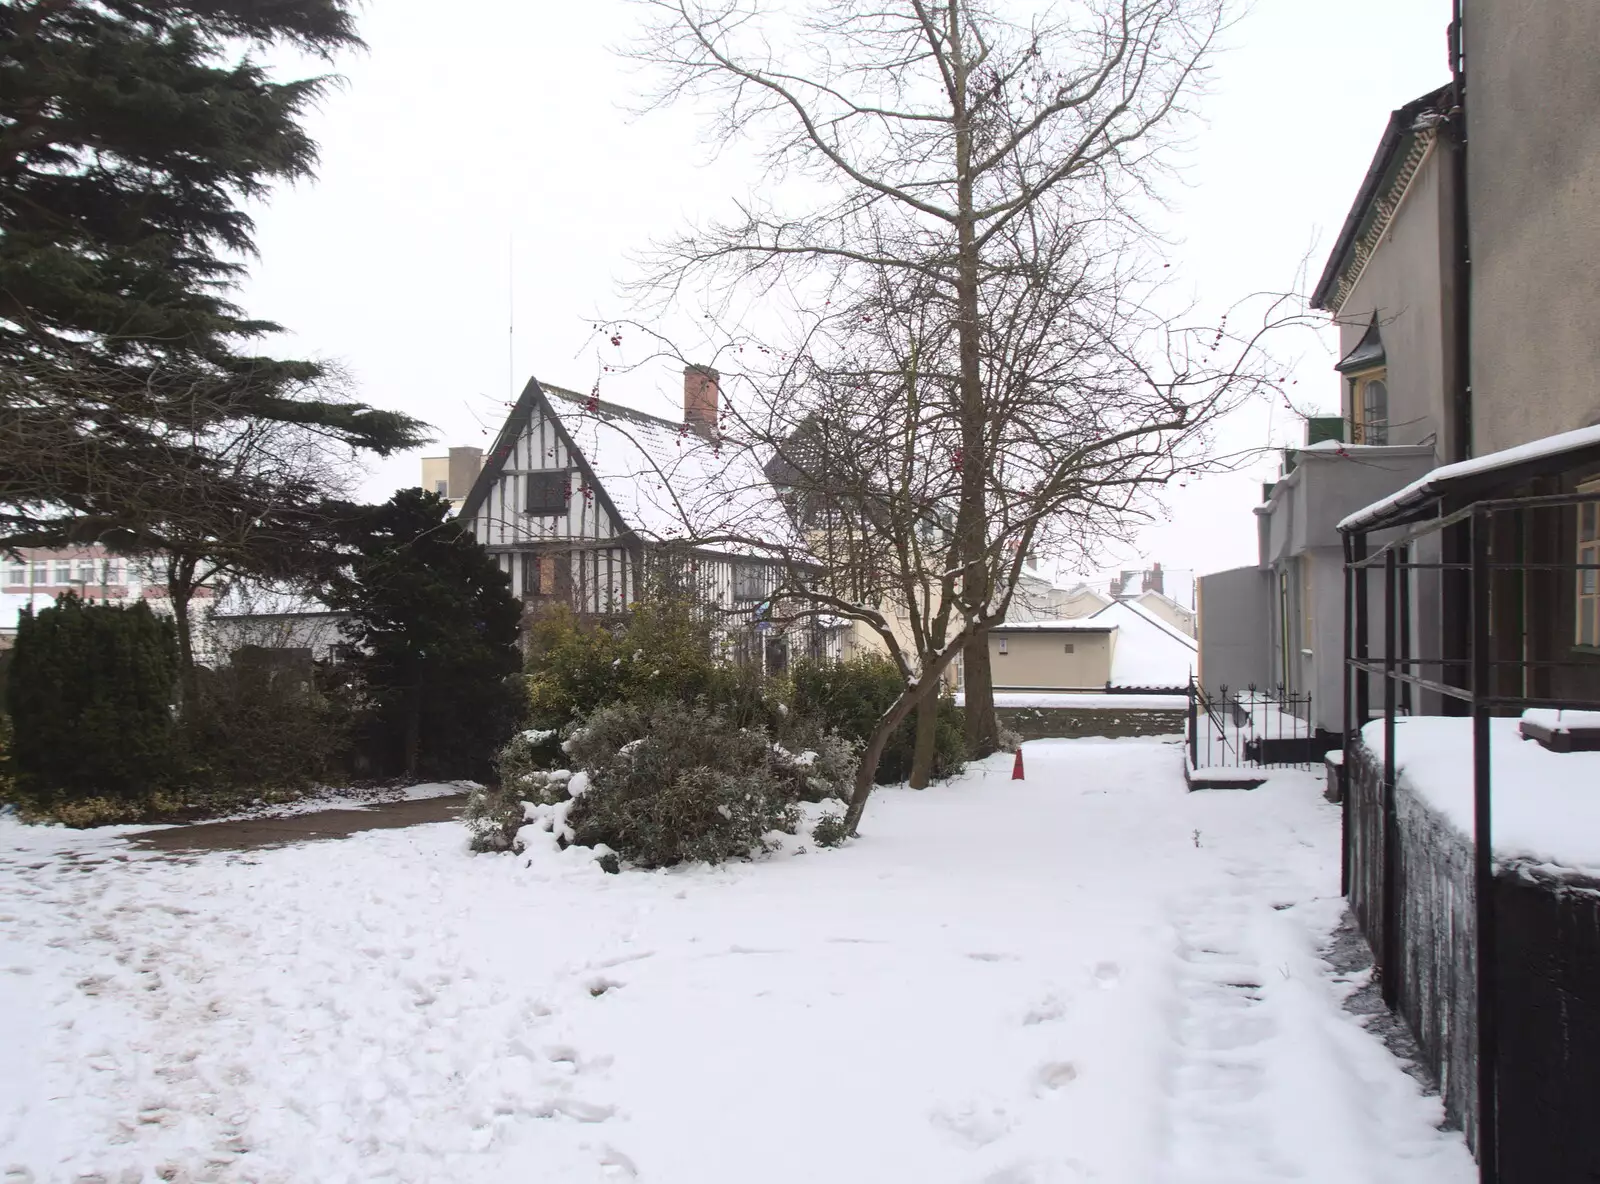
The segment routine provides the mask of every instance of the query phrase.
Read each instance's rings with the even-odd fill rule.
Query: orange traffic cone
[[[1016,751],[1012,776],[1012,780],[1023,780],[1025,779],[1022,747],[1020,745]]]

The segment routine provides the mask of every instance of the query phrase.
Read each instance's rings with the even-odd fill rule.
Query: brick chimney
[[[719,412],[719,372],[710,366],[691,365],[684,368],[684,423],[701,435],[710,436],[715,433]]]
[[[1164,576],[1159,563],[1152,563],[1150,570],[1144,573],[1142,583],[1142,592],[1148,592],[1154,591],[1159,594],[1164,594]]]

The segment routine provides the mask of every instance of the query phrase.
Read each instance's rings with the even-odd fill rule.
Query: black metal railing
[[[1193,769],[1243,767],[1276,768],[1308,768],[1320,760],[1327,746],[1318,747],[1318,732],[1312,721],[1312,698],[1309,692],[1292,692],[1283,688],[1263,689],[1251,686],[1240,692],[1221,685],[1214,695],[1194,681],[1189,686],[1189,714],[1186,739],[1190,764]]]
[[[1501,1177],[1499,1093],[1499,971],[1492,823],[1491,719],[1535,707],[1598,710],[1600,702],[1593,694],[1596,647],[1584,646],[1572,625],[1588,593],[1572,594],[1600,577],[1600,564],[1572,561],[1579,551],[1574,523],[1600,500],[1599,492],[1483,499],[1455,509],[1436,503],[1427,511],[1392,514],[1345,528],[1345,767],[1347,780],[1366,724],[1381,720],[1383,742],[1377,809],[1381,822],[1376,874],[1380,939],[1374,952],[1385,1001],[1393,1008],[1400,1006],[1402,893],[1396,774],[1396,723],[1413,695],[1435,695],[1445,713],[1469,716],[1472,754],[1473,983],[1476,1068],[1470,1132],[1482,1184],[1497,1184]],[[1447,618],[1437,657],[1418,656],[1410,628],[1420,578],[1434,581]],[[1343,798],[1342,892],[1354,901],[1357,821],[1348,782]],[[1422,561],[1419,543],[1436,538],[1439,561]],[[1374,645],[1372,609],[1381,610],[1381,641]],[[1374,547],[1371,532],[1382,530],[1387,541]]]

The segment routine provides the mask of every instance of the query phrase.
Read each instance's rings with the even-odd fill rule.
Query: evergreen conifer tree
[[[261,356],[257,339],[278,326],[249,317],[227,298],[253,248],[253,225],[242,204],[278,182],[310,175],[316,147],[298,121],[331,81],[327,76],[277,82],[254,54],[260,49],[289,45],[323,56],[358,44],[348,0],[10,0],[0,4],[0,543],[69,517],[86,519],[99,539],[120,522],[137,526],[171,518],[171,493],[180,481],[227,498],[233,477],[207,446],[241,424],[266,421],[312,426],[355,447],[387,452],[416,443],[418,425],[407,417],[330,397],[321,364]]]
[[[442,778],[487,775],[495,754],[516,726],[522,698],[509,679],[521,666],[517,643],[521,609],[506,576],[440,495],[411,488],[367,512],[353,540],[353,557],[347,570],[334,580],[329,599],[333,606],[352,614],[344,632],[360,651],[353,662],[372,706],[372,738],[381,762],[389,771]]]

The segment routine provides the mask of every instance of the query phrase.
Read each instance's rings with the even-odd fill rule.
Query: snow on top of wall
[[[608,405],[594,406],[582,397],[545,386],[550,406],[592,470],[626,527],[645,538],[658,541],[711,539],[722,534],[767,541],[778,546],[799,545],[791,520],[751,449],[708,439],[687,428],[641,413],[618,413]],[[762,548],[747,543],[719,541],[707,544],[710,549],[735,554],[759,554]]]
[[[1589,729],[1600,728],[1600,712],[1592,711],[1557,709],[1528,709],[1522,713],[1522,721],[1545,728],[1555,733],[1567,733],[1574,729]]]
[[[1196,665],[1196,643],[1141,606],[1129,601],[1118,601],[1090,617],[1088,621],[1118,626],[1113,652],[1111,678],[1111,686],[1144,687],[1182,686],[1188,683]]]
[[[1521,859],[1597,875],[1600,869],[1600,752],[1555,753],[1520,736],[1518,718],[1498,718],[1490,720],[1493,842],[1496,856],[1502,860]],[[1473,764],[1472,721],[1466,718],[1419,717],[1396,720],[1396,773],[1469,841],[1473,833]],[[1383,721],[1374,721],[1363,729],[1362,740],[1381,763],[1384,756]]]
[[[1600,445],[1600,424],[1550,436],[1481,456],[1439,467],[1394,493],[1347,516],[1337,526],[1342,531],[1355,529],[1386,514],[1397,507],[1413,502],[1430,493],[1430,488],[1447,482],[1504,468],[1590,446]]]

